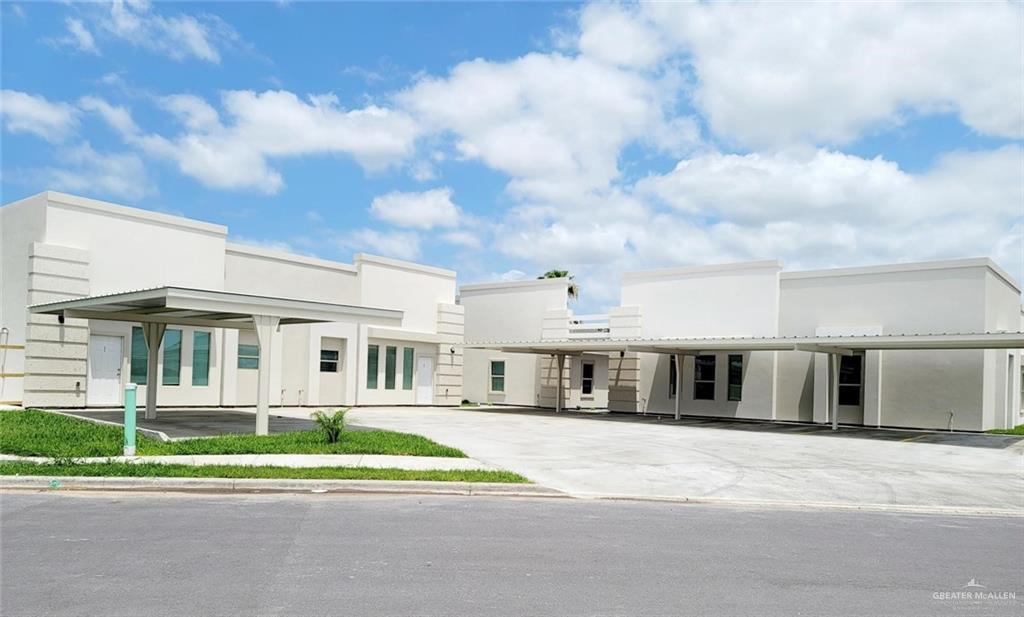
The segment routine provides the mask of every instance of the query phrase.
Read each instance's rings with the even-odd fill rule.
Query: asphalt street
[[[308,495],[243,496],[8,492],[0,496],[0,615],[10,616],[258,615],[942,615],[1022,615],[1024,607],[1024,519],[801,510],[757,510],[649,502],[463,497]],[[983,595],[975,601],[956,597],[964,591]]]

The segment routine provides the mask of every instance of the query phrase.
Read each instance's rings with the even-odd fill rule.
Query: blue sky
[[[582,283],[582,311],[616,304],[618,274],[628,269],[771,258],[799,268],[989,255],[1019,278],[1024,200],[1022,14],[1020,4],[946,5],[672,5],[515,3],[141,3],[4,3],[2,9],[2,200],[6,203],[48,188],[227,224],[235,240],[343,260],[362,250],[456,268],[463,282],[532,277],[551,267],[570,268]]]

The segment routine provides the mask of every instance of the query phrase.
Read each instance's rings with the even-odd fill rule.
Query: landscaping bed
[[[136,451],[138,455],[265,454],[368,454],[466,458],[465,454],[457,449],[439,444],[419,435],[380,430],[360,431],[345,431],[337,443],[329,443],[322,432],[314,429],[266,436],[246,435],[230,435],[165,442],[154,439],[141,432],[137,432]],[[118,426],[106,425],[39,410],[0,411],[0,453],[24,456],[38,456],[62,458],[121,456],[123,448],[123,429]]]
[[[499,483],[529,483],[527,479],[513,472],[485,470],[410,470],[386,468],[340,467],[296,468],[273,466],[212,465],[196,466],[175,464],[107,462],[101,463],[76,463],[72,461],[56,461],[49,463],[39,463],[16,461],[0,461],[0,476],[31,476],[54,477],[69,476],[215,478],[300,479],[345,479],[368,480],[476,482]]]

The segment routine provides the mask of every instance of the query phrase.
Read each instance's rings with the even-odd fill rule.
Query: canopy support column
[[[158,374],[158,359],[159,350],[167,324],[146,322],[141,324],[147,348],[147,367],[146,404],[144,418],[153,419],[157,418],[156,404],[160,378]]]
[[[674,416],[675,420],[680,420],[681,416],[681,406],[682,390],[681,386],[684,354],[674,354],[675,362],[675,373],[674,377],[675,383],[675,403]]]
[[[280,324],[280,318],[275,316],[254,315],[253,320],[258,341],[259,351],[257,404],[256,423],[256,435],[269,435],[269,407],[272,346],[273,333]]]
[[[562,411],[563,399],[563,375],[565,355],[560,353],[556,355],[557,372],[556,395],[556,413],[560,413]]]
[[[833,431],[838,431],[838,385],[839,381],[838,376],[839,372],[840,354],[836,353],[830,353],[828,365],[829,371],[829,413]]]

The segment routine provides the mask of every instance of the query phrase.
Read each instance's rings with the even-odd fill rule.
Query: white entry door
[[[433,400],[433,378],[434,358],[429,356],[419,356],[417,362],[416,385],[416,404],[432,404]]]
[[[90,335],[89,342],[88,377],[87,396],[89,405],[107,405],[116,406],[121,404],[122,337],[116,336]]]

